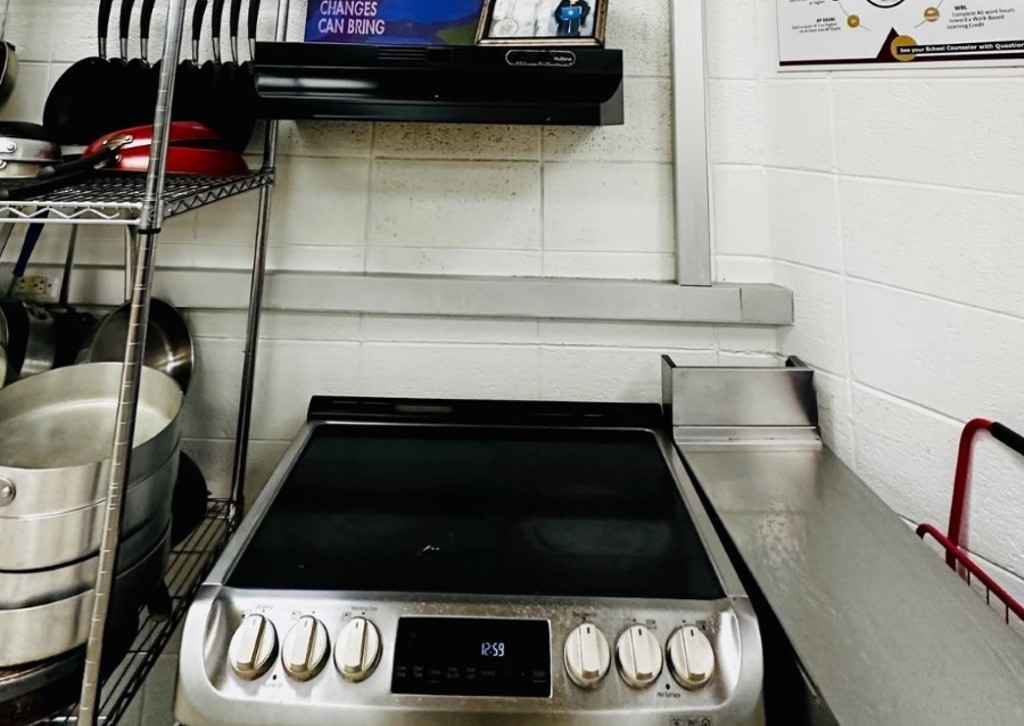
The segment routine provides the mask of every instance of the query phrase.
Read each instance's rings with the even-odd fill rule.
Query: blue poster
[[[357,43],[364,44],[453,45],[473,45],[484,0],[308,0],[305,38],[307,42]]]

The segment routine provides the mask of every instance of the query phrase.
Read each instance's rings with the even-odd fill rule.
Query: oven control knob
[[[232,637],[229,646],[229,662],[232,669],[237,676],[245,680],[254,680],[264,675],[272,666],[277,650],[277,636],[273,624],[264,616],[257,614],[249,614],[243,621]]]
[[[382,647],[379,632],[372,622],[364,618],[358,617],[349,621],[342,630],[339,636],[334,656],[336,667],[343,678],[352,682],[360,682],[372,675],[376,668],[380,659]]]
[[[283,641],[282,650],[282,660],[285,671],[289,677],[299,681],[306,681],[315,677],[322,671],[330,652],[329,638],[326,627],[317,618],[310,616],[303,616],[290,630]]]
[[[668,649],[669,666],[674,679],[682,686],[690,690],[700,689],[711,681],[715,673],[715,656],[712,646],[704,632],[695,626],[689,625],[676,630],[669,640]]]
[[[652,685],[660,675],[663,667],[663,657],[661,645],[648,628],[641,625],[636,625],[631,627],[619,637],[616,649],[616,656],[619,672],[624,681],[632,688],[643,689]]]
[[[594,688],[606,675],[610,666],[610,648],[605,636],[594,624],[586,623],[574,629],[567,638],[564,649],[564,660],[566,671],[572,681],[581,688]]]

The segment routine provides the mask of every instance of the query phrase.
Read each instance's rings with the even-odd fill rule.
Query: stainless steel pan
[[[36,177],[45,169],[61,162],[61,148],[49,139],[44,128],[37,124],[7,121],[1,121],[0,126],[0,179],[30,179]]]
[[[188,390],[194,365],[194,348],[190,332],[180,312],[172,305],[164,301],[152,298],[143,362],[145,366],[159,370],[175,379],[184,393]],[[103,319],[92,331],[88,337],[78,358],[78,362],[121,361],[124,355],[130,314],[130,304],[125,304]]]

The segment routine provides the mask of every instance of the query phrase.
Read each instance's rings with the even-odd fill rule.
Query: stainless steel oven
[[[762,650],[756,617],[671,441],[671,431],[658,406],[314,398],[307,422],[200,591],[185,621],[175,708],[177,719],[188,726],[428,725],[557,724],[621,726],[757,726],[764,723]]]

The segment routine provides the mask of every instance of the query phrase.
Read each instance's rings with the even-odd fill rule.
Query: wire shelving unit
[[[202,581],[239,522],[243,512],[243,488],[262,297],[272,187],[274,182],[278,123],[267,122],[261,168],[245,176],[219,177],[167,174],[167,157],[175,74],[180,59],[187,0],[167,0],[167,24],[153,124],[154,133],[147,174],[103,174],[30,200],[0,201],[0,224],[20,224],[111,225],[137,232],[137,249],[132,267],[131,310],[116,421],[96,587],[79,702],[51,718],[52,723],[114,726],[125,713],[159,656],[170,641]],[[210,500],[203,524],[180,546],[172,551],[165,578],[171,598],[170,615],[155,616],[143,611],[139,630],[126,657],[108,677],[101,678],[100,664],[130,460],[137,410],[154,271],[155,250],[164,220],[249,191],[258,191],[256,230],[231,492],[229,498]],[[277,40],[284,40],[289,0],[278,0]]]

